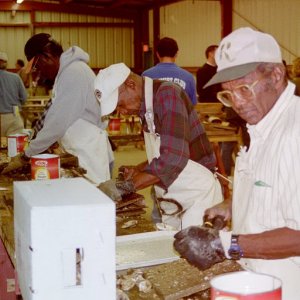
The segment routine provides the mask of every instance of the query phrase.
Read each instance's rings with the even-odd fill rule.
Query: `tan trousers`
[[[22,117],[19,115],[16,116],[12,113],[8,113],[4,114],[1,114],[1,135],[2,137],[6,136],[10,134],[15,134],[21,132],[24,127],[24,123]]]

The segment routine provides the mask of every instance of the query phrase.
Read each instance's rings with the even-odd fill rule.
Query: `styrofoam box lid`
[[[169,262],[174,261],[180,258],[173,248],[174,236],[176,233],[176,231],[154,231],[156,232],[151,232],[136,234],[121,236],[116,237],[116,268],[118,271],[130,268],[135,268],[156,265]]]
[[[93,185],[83,178],[61,178],[63,179],[40,180],[26,181],[14,182],[14,189],[22,193],[23,197],[21,197],[27,201],[28,205],[35,207],[72,205],[73,206],[91,204],[99,204],[99,194],[100,192],[101,204],[105,204],[112,205],[112,200],[95,186]]]

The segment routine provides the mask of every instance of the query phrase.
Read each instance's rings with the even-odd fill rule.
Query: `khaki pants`
[[[24,123],[22,117],[19,115],[16,116],[12,113],[8,113],[4,114],[1,114],[1,137],[6,136],[10,134],[14,134],[22,132],[22,129],[24,129]]]

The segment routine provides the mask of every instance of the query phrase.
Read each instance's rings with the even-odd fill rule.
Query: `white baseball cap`
[[[215,58],[217,66],[217,72],[204,87],[204,88],[211,85],[237,79],[242,77],[255,70],[258,65],[263,62],[278,63],[282,63],[282,58],[280,48],[277,42],[271,35],[246,27],[244,28],[239,28],[231,33],[222,40],[215,54]]]
[[[7,62],[8,60],[7,54],[4,52],[0,52],[0,60]]]
[[[95,95],[101,106],[101,115],[103,116],[107,115],[111,113],[115,110],[117,106],[119,93],[118,94],[118,89],[126,80],[130,73],[130,69],[123,63],[117,63],[119,64],[114,64],[104,69],[100,70],[94,81]]]

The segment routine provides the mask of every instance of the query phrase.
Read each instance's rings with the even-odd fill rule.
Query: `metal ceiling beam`
[[[67,4],[73,1],[74,0],[60,0],[60,3],[63,4]]]
[[[21,4],[17,4],[13,1],[0,1],[0,10],[9,11],[15,10],[24,11],[48,11],[69,13],[84,14],[94,15],[108,17],[113,17],[127,19],[135,19],[137,12],[132,10],[124,9],[117,9],[100,8],[83,5],[70,3],[71,4],[55,4],[42,2],[26,1]]]

